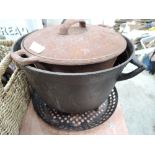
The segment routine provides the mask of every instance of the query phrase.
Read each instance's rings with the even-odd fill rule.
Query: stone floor
[[[119,102],[122,106],[125,119],[128,129],[129,134],[155,134],[155,74],[154,76],[150,74],[146,71],[143,71],[142,73],[131,79],[122,82],[118,82],[116,85],[119,95]],[[124,71],[127,72],[132,70],[136,67],[131,64],[128,64]]]

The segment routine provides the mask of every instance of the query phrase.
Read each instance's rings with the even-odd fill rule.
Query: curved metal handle
[[[83,20],[77,20],[72,19],[68,20],[65,20],[63,24],[60,25],[59,34],[62,35],[67,35],[68,33],[69,28],[73,25],[77,23],[79,23],[79,26],[83,28],[86,28],[86,22]]]
[[[35,56],[28,55],[24,50],[19,50],[15,52],[11,52],[11,56],[14,61],[23,66],[32,64],[38,61],[38,58]],[[21,57],[24,55],[28,56],[26,57]]]
[[[145,70],[145,68],[143,64],[141,64],[135,57],[129,62],[131,63],[138,67],[138,68],[133,71],[129,73],[121,73],[121,74],[117,80],[117,81],[121,81],[126,80],[132,78],[140,73]]]

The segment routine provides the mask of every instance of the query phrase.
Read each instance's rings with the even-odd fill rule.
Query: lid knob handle
[[[68,19],[70,20],[65,20],[65,22],[60,26],[59,33],[61,35],[67,35],[68,33],[69,28],[73,25],[77,23],[79,23],[79,26],[82,28],[86,28],[86,22],[84,20],[80,20]]]

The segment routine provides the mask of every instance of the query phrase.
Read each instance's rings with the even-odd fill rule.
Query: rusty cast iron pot
[[[107,98],[115,84],[118,81],[126,80],[135,76],[144,70],[144,67],[140,64],[134,59],[134,49],[132,43],[126,38],[127,43],[127,47],[125,51],[118,57],[115,63],[115,66],[109,69],[97,71],[82,73],[70,73],[54,72],[38,69],[34,67],[30,66],[21,66],[25,72],[33,88],[40,96],[49,106],[58,110],[62,112],[69,113],[81,113],[90,110],[98,108]],[[139,67],[133,71],[129,73],[122,73],[122,71],[129,62]],[[20,49],[21,42],[24,37],[17,41],[13,47],[13,51],[16,51]]]
[[[126,48],[126,42],[124,38],[120,34],[115,32],[115,31],[108,28],[96,25],[91,25],[87,24],[82,20],[66,20],[63,24],[55,26],[50,26],[34,32],[27,35],[22,41],[21,45],[21,49],[13,53],[12,54],[13,59],[18,63],[22,65],[26,65],[33,64],[38,68],[51,71],[66,72],[75,73],[95,71],[103,69],[111,68],[115,62],[117,56],[124,52]]]

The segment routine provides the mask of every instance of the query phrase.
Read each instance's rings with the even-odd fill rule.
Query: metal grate
[[[114,112],[117,106],[118,98],[118,94],[116,88],[114,88],[111,92],[108,98],[98,109],[90,111],[80,114],[68,114],[59,112],[54,109],[49,108],[49,106],[40,98],[38,94],[34,91],[32,98],[33,105],[35,110],[37,113],[42,119],[53,127],[55,127],[59,129],[68,130],[74,130],[76,131],[85,130],[96,127],[97,126],[103,123],[108,119],[109,119]]]

